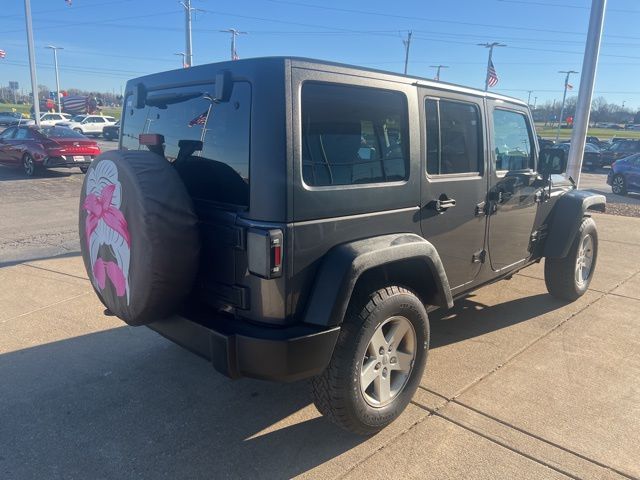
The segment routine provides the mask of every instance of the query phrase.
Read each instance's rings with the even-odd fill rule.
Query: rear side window
[[[407,104],[403,94],[386,90],[351,86],[306,82],[302,88],[302,171],[304,183],[311,186],[332,186],[402,181],[408,179],[408,161]]]
[[[228,102],[215,104],[212,100],[215,92],[214,84],[189,86],[149,92],[144,109],[133,108],[133,97],[127,97],[122,122],[122,148],[136,150],[147,149],[139,144],[138,137],[141,133],[162,134],[165,140],[164,153],[168,161],[176,162],[176,168],[193,198],[238,206],[248,207],[249,197],[250,116],[251,102],[251,88],[249,82],[235,82]],[[203,141],[203,149],[179,159],[181,140]]]
[[[518,112],[506,110],[496,109],[493,114],[495,159],[497,171],[507,171],[533,169],[534,167],[533,149],[531,147],[531,135],[529,129],[527,120],[524,114]]]
[[[481,173],[483,164],[482,157],[482,134],[479,109],[475,104],[439,99],[426,99],[425,103],[426,121],[427,162],[427,174],[432,175],[470,173]]]

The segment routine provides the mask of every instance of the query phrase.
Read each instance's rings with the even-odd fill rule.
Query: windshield
[[[72,118],[72,121],[77,122],[82,122],[86,117],[86,115],[77,115]]]
[[[84,135],[83,135],[68,128],[54,127],[45,127],[37,130],[42,134],[48,138],[74,138],[85,139]]]
[[[181,157],[175,165],[193,197],[205,200],[248,206],[251,88],[249,82],[234,82],[230,101],[217,104],[211,100],[216,87],[212,84],[182,87],[150,92],[147,97],[145,108],[137,109],[133,107],[133,97],[127,97],[121,123],[123,149],[138,150],[147,148],[139,144],[138,137],[141,133],[161,134],[164,138],[164,153],[167,160],[174,163],[178,158],[180,141],[203,141],[203,148],[185,159]]]

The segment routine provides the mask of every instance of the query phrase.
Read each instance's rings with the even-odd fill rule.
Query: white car
[[[62,122],[70,121],[72,119],[72,115],[64,113],[43,113],[40,118],[40,122],[41,126],[55,126],[57,123]]]
[[[76,115],[69,121],[60,122],[56,123],[56,126],[61,126],[69,128],[79,133],[87,135],[94,135],[99,136],[103,134],[104,127],[108,125],[112,125],[116,123],[116,119],[113,117],[97,115]]]

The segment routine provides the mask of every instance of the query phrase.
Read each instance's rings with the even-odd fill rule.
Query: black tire
[[[89,166],[81,166],[79,167],[82,173],[85,174],[86,174],[89,168]]]
[[[22,165],[24,174],[28,177],[34,177],[38,173],[39,167],[33,158],[29,153],[24,153],[22,160]]]
[[[85,176],[80,198],[79,230],[80,242],[84,264],[95,291],[107,309],[130,325],[143,325],[169,316],[177,311],[193,288],[199,263],[199,235],[196,216],[191,199],[175,168],[162,157],[151,152],[114,150],[103,153],[93,160]]]
[[[312,394],[316,408],[331,421],[345,430],[362,435],[374,434],[388,425],[402,413],[413,396],[421,380],[426,363],[429,341],[429,323],[424,305],[410,290],[396,286],[390,286],[376,291],[367,296],[354,298],[348,310],[330,363],[324,372],[311,380]],[[383,368],[376,358],[367,357],[374,332],[394,318],[408,320],[413,328],[414,340],[414,355],[409,372],[404,378],[396,376],[392,377],[394,358],[389,356],[379,357],[388,368],[389,384],[393,384],[394,377],[398,389],[385,404],[374,406],[365,398],[366,392],[362,392],[360,376],[364,364],[376,363],[376,370]]]
[[[614,194],[621,195],[626,195],[627,191],[626,180],[624,176],[620,174],[616,174],[613,178],[611,187]]]
[[[573,301],[582,296],[587,290],[592,279],[596,267],[598,250],[598,238],[596,225],[592,217],[584,217],[573,242],[566,257],[562,258],[546,258],[544,271],[545,275],[545,282],[548,292],[553,296],[562,300]],[[584,245],[586,236],[590,237],[590,256],[591,260],[587,276],[577,274],[580,250]],[[582,280],[578,280],[579,275]]]
[[[78,133],[83,134],[83,131],[79,128],[75,128],[72,130]]]

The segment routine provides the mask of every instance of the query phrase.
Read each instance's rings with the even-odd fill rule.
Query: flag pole
[[[38,90],[37,81],[35,59],[34,43],[33,34],[31,12],[30,0],[25,0],[25,15],[27,34],[28,51],[30,70],[32,89],[33,104],[35,120],[37,126],[40,127],[40,114]]]
[[[589,120],[591,103],[592,99],[603,28],[606,5],[606,0],[592,0],[590,18],[580,83],[578,99],[575,115],[575,120],[572,132],[570,148],[568,157],[567,174],[573,178],[579,187],[580,175]]]

